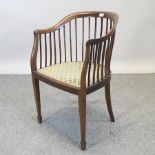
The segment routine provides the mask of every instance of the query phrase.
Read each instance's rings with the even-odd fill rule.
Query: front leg
[[[78,97],[79,103],[79,109],[80,123],[81,137],[81,150],[85,150],[86,148],[86,140],[85,142],[86,136],[86,94],[81,92]]]
[[[41,109],[40,94],[39,84],[39,80],[33,77],[33,76],[32,74],[32,78],[34,93],[35,99],[37,112],[38,116],[37,117],[39,125],[40,124],[42,123]]]

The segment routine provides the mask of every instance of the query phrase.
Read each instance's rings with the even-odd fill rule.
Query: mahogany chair
[[[118,20],[118,15],[112,12],[96,11],[89,11],[87,12],[78,12],[68,15],[55,25],[53,27],[45,29],[39,29],[34,31],[34,42],[30,61],[31,63],[32,78],[37,112],[38,123],[42,123],[41,107],[40,98],[39,81],[45,82],[50,85],[73,94],[78,95],[79,109],[80,122],[81,136],[81,150],[85,150],[86,148],[86,95],[95,91],[105,86],[105,94],[106,102],[111,121],[113,122],[115,121],[112,109],[110,94],[110,86],[111,74],[110,65],[115,35],[116,27]]]

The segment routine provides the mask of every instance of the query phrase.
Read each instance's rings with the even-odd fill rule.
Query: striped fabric
[[[70,62],[58,64],[46,67],[38,70],[39,73],[50,78],[52,78],[58,81],[71,85],[76,87],[80,87],[80,83],[81,73],[83,65],[83,62],[79,61],[81,62]],[[93,82],[93,75],[94,65],[92,62],[91,66],[90,75],[90,86]],[[99,75],[102,75],[101,74],[101,66],[100,64],[99,71]],[[96,65],[96,69],[95,76],[97,77],[97,66]],[[97,83],[97,78],[95,78],[96,79],[95,83],[96,81]],[[101,77],[101,76],[99,78],[100,81]],[[103,73],[104,75],[104,72]]]

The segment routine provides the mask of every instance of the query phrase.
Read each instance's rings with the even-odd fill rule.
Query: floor
[[[79,127],[79,118],[78,111],[77,96],[65,92],[41,83],[41,93],[43,124],[39,125],[36,120],[36,112],[31,80],[30,75],[0,75],[0,155],[78,155],[151,155],[155,155],[155,74],[114,74],[112,78],[111,87],[112,104],[116,122],[112,123],[109,118],[105,103],[104,90],[103,88],[87,96],[87,151],[81,151],[79,147],[80,138]]]

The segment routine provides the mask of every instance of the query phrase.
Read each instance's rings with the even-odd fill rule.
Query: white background
[[[30,65],[29,61],[32,47],[33,39],[33,30],[39,28],[45,28],[51,26],[57,22],[62,18],[68,14],[76,11],[97,10],[104,10],[117,12],[119,14],[120,18],[117,30],[115,43],[112,60],[112,72],[119,73],[146,73],[155,72],[155,0],[54,0],[0,0],[0,74],[25,74],[30,73]]]

